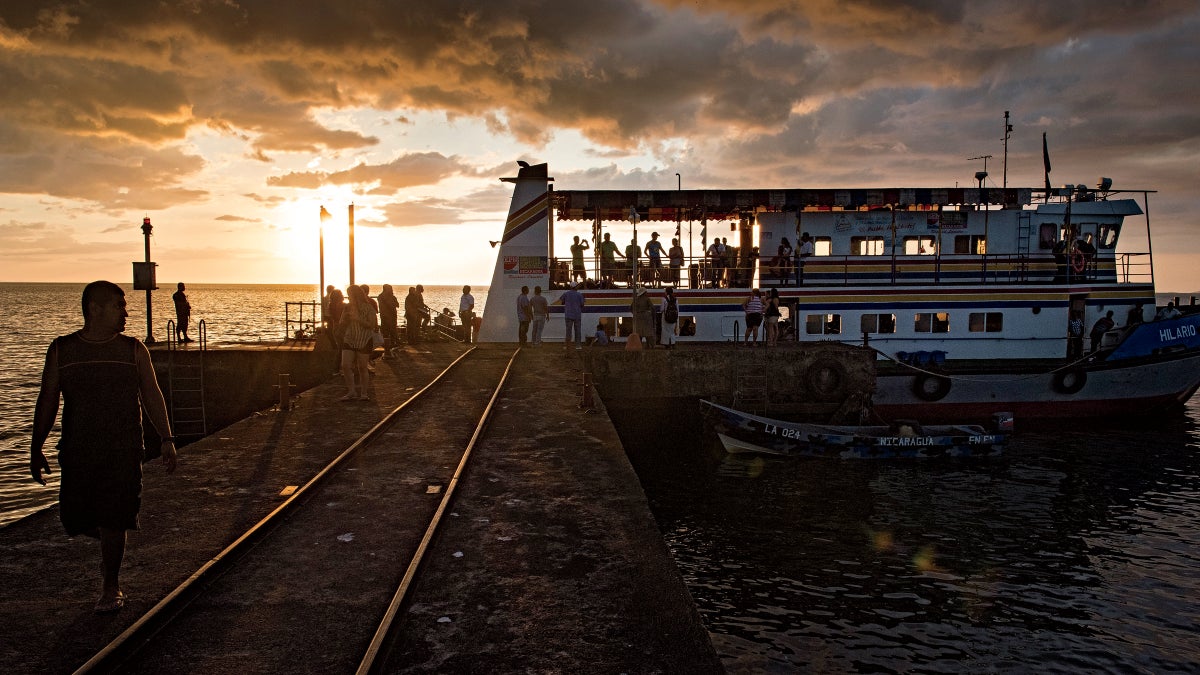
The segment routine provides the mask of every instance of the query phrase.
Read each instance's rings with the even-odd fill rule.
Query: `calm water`
[[[47,456],[54,471],[46,488],[33,483],[28,472],[28,457],[33,415],[46,349],[53,338],[82,327],[80,297],[84,284],[36,284],[0,283],[0,347],[0,438],[0,526],[54,503],[57,498],[57,465],[54,455],[58,427],[47,442]],[[193,313],[192,337],[196,337],[195,322],[204,319],[210,344],[253,341],[280,341],[285,335],[285,303],[320,301],[316,285],[188,285],[187,290]],[[161,341],[167,338],[166,324],[175,317],[171,294],[175,289],[164,286],[153,294],[152,318],[155,337]],[[125,285],[129,310],[126,333],[144,340],[146,336],[145,293]],[[456,313],[462,286],[428,286],[425,293],[426,305],[435,308],[449,307]],[[486,287],[473,291],[480,312],[487,297]],[[382,286],[376,284],[372,286],[373,296]],[[404,286],[399,299],[408,292]]]
[[[1072,426],[1020,431],[1003,459],[949,461],[901,460],[859,461],[732,457],[706,438],[697,424],[684,431],[662,427],[662,420],[689,414],[689,403],[624,420],[618,424],[660,526],[729,672],[1080,672],[1159,673],[1200,672],[1200,406],[1194,401],[1185,418],[1152,426],[1089,429]]]

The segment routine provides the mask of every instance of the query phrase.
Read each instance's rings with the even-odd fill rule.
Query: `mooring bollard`
[[[281,373],[278,377],[278,384],[274,386],[278,389],[279,397],[279,409],[282,411],[290,410],[291,390],[294,386],[290,384],[290,374],[286,373]]]

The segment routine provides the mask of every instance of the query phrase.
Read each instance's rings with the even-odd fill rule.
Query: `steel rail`
[[[490,420],[494,406],[507,380],[520,349],[518,348],[511,357],[465,449],[453,476],[449,482],[439,505],[375,633],[356,672],[357,675],[378,672],[377,663],[381,655],[386,656],[384,648],[392,632],[392,627],[421,566],[427,551],[446,511],[452,501],[459,481],[465,471],[474,448]]]
[[[318,485],[331,475],[335,469],[386,430],[400,414],[436,384],[477,348],[472,347],[457,358],[423,387],[396,407],[374,426],[356,440],[304,485],[298,489],[282,503],[223,550],[203,565],[141,617],[75,671],[75,675],[115,671],[127,657],[143,645],[168,623],[199,594],[202,584],[218,576],[262,539],[280,520],[282,516],[290,512]]]

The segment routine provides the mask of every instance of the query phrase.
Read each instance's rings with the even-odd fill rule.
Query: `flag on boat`
[[[1047,136],[1046,132],[1043,132],[1043,156],[1044,166],[1045,190],[1048,196],[1051,189],[1049,178],[1049,174],[1051,170],[1051,165],[1048,153]]]

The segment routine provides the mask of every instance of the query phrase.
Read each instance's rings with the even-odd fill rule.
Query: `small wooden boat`
[[[997,416],[997,430],[989,431],[978,425],[921,425],[914,421],[898,421],[888,425],[834,425],[792,422],[757,416],[703,400],[701,404],[706,422],[715,432],[727,452],[846,458],[914,458],[992,456],[999,455],[1009,439],[1006,430],[1011,428],[1011,416]]]

